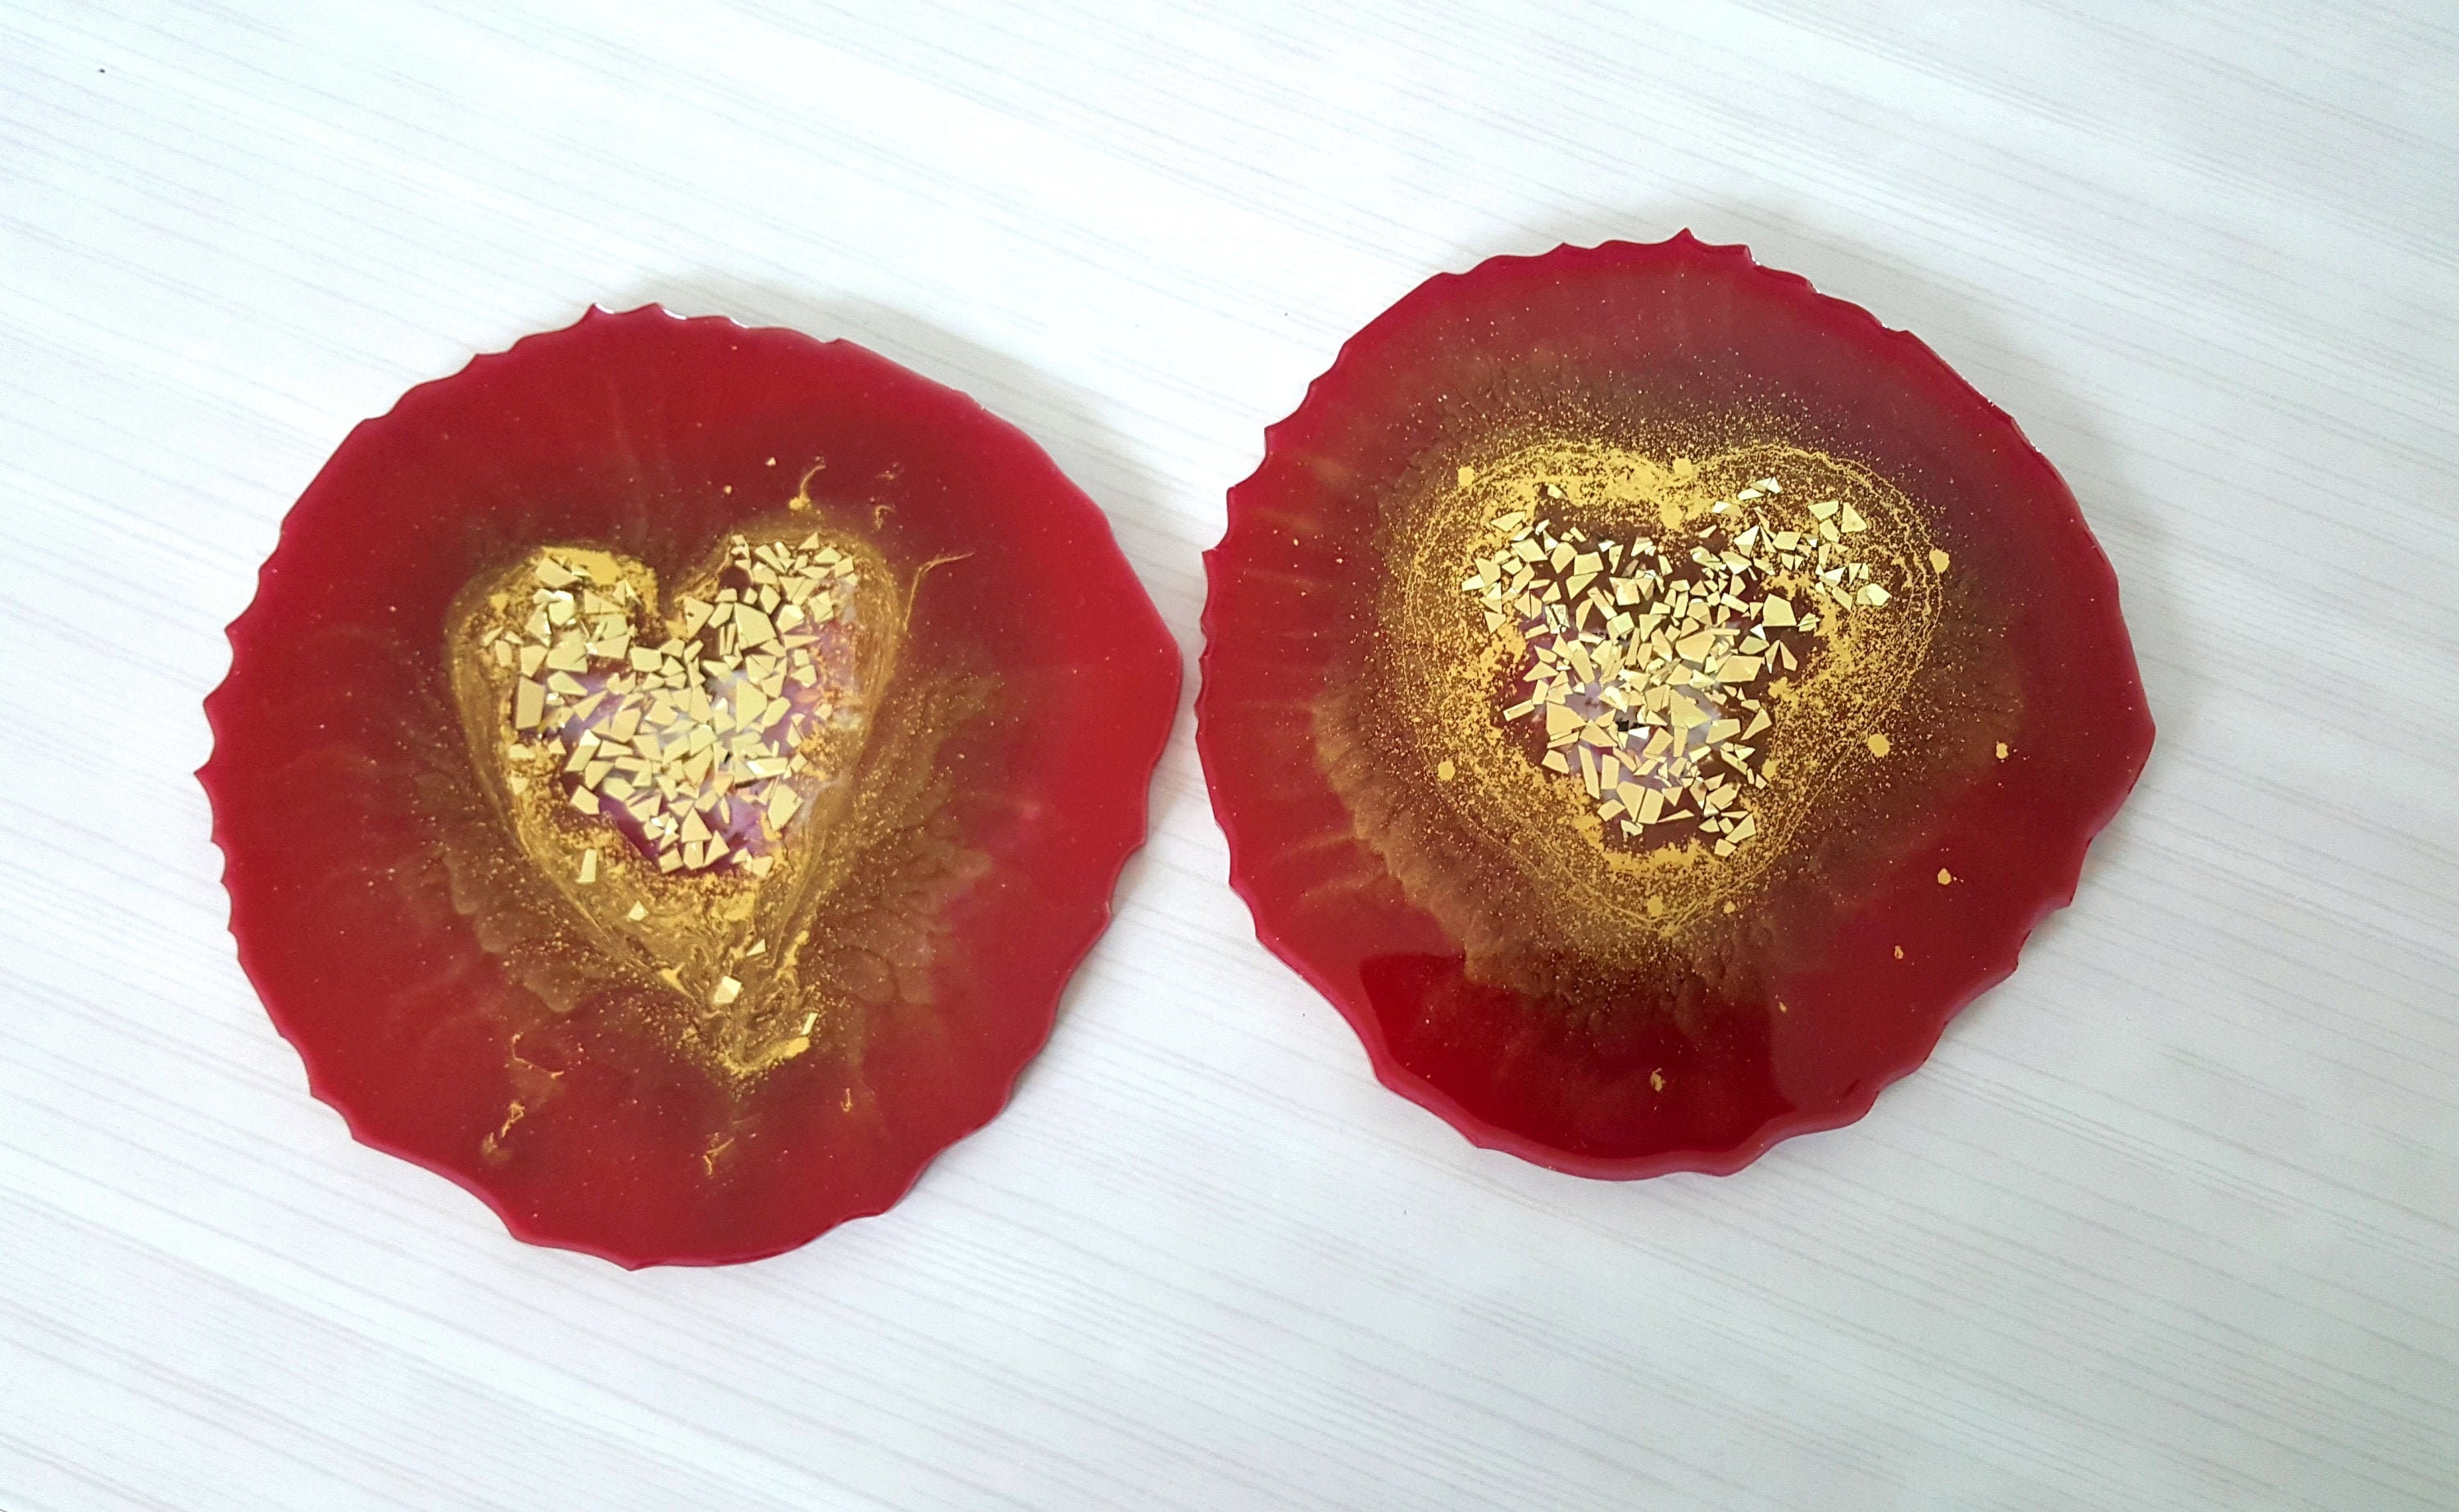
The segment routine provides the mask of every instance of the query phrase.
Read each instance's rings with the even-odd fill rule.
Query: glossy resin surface
[[[1916,340],[1790,276],[1683,235],[1662,243],[1568,247],[1431,279],[1353,338],[1230,495],[1228,534],[1211,554],[1199,739],[1209,786],[1258,934],[1350,1018],[1382,1080],[1482,1144],[1591,1177],[1736,1170],[1783,1137],[1857,1119],[1885,1083],[1921,1063],[1954,1013],[2007,972],[2039,918],[2071,898],[2086,846],[2131,789],[2154,737],[2111,572],[2065,484],[2013,424]]]
[[[1051,1028],[1060,990],[1105,923],[1115,878],[1145,832],[1146,788],[1176,704],[1177,651],[1094,506],[1030,440],[965,397],[851,345],[648,309],[587,317],[416,389],[353,431],[292,511],[251,606],[232,627],[233,669],[208,704],[217,746],[205,770],[242,963],[312,1082],[363,1141],[440,1171],[486,1199],[518,1236],[634,1264],[743,1261],[893,1205],[939,1149],[991,1119]]]

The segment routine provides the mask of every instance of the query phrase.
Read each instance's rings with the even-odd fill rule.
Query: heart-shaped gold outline
[[[1671,451],[1654,454],[1617,441],[1552,437],[1427,465],[1416,494],[1386,505],[1377,655],[1352,684],[1332,689],[1317,706],[1318,755],[1359,826],[1412,901],[1433,913],[1468,951],[1474,974],[1513,976],[1509,963],[1543,939],[1545,952],[1606,964],[1657,953],[1657,944],[1727,914],[1770,868],[1799,848],[1825,794],[1847,773],[1880,758],[1863,742],[1881,729],[1914,678],[1935,632],[1943,600],[1927,524],[1909,499],[1866,468],[1831,454],[1774,441],[1734,445],[1677,476]],[[1728,857],[1694,843],[1636,850],[1612,843],[1580,784],[1537,766],[1496,722],[1496,690],[1516,659],[1461,586],[1498,514],[1535,507],[1541,482],[1566,489],[1571,500],[1546,512],[1605,536],[1678,529],[1704,519],[1713,503],[1769,474],[1783,478],[1784,512],[1831,496],[1850,502],[1871,525],[1861,558],[1885,563],[1891,601],[1821,637],[1821,654],[1797,676],[1765,745],[1769,787],[1751,794],[1760,834]]]
[[[447,621],[447,660],[470,759],[492,808],[532,871],[566,906],[586,944],[641,986],[655,983],[681,1001],[699,1045],[729,1073],[754,1074],[800,1054],[809,1046],[816,1010],[801,1006],[811,916],[821,899],[838,889],[857,849],[839,841],[899,658],[914,583],[901,588],[878,550],[857,534],[821,524],[820,538],[856,563],[849,619],[856,638],[851,715],[816,726],[800,747],[818,776],[795,783],[804,802],[779,839],[775,865],[765,878],[735,869],[663,873],[607,820],[574,811],[558,780],[514,785],[514,698],[520,677],[485,652],[490,640],[527,614],[527,585],[542,556],[587,563],[601,581],[628,581],[638,598],[635,627],[663,626],[657,573],[636,559],[591,546],[545,545],[477,578],[461,593]],[[815,532],[811,516],[795,513],[745,523],[727,534],[752,545],[800,542]],[[709,595],[727,563],[727,540],[721,539],[695,570],[668,586],[675,598]],[[595,880],[580,882],[582,855],[597,850]]]

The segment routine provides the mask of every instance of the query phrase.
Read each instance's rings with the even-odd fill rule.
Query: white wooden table
[[[844,10],[775,0],[376,5],[4,1],[0,16],[0,1506],[10,1511],[427,1508],[2448,1508],[2459,1504],[2459,21],[2447,0],[1532,5],[915,0]],[[641,1274],[517,1244],[457,1188],[347,1141],[235,968],[201,791],[202,698],[286,506],[355,420],[518,334],[644,301],[852,338],[973,393],[1035,434],[1103,505],[1189,655],[1224,493],[1346,335],[1429,273],[1512,252],[1693,226],[1915,329],[2019,420],[2070,478],[2117,565],[2162,740],[2135,800],[2096,847],[2079,902],[1861,1124],[1787,1144],[1736,1179],[1588,1184],[1481,1151],[1377,1084],[1341,1020],[1251,940],[1182,721],[1110,932],[1007,1115],[942,1158],[903,1207],[768,1264]]]

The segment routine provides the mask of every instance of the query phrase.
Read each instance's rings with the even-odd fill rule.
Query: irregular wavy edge
[[[1265,445],[1255,469],[1227,492],[1227,516],[1221,539],[1204,554],[1208,593],[1202,617],[1195,741],[1215,819],[1223,830],[1230,858],[1229,885],[1250,910],[1257,940],[1339,1011],[1357,1036],[1379,1083],[1431,1112],[1474,1145],[1512,1155],[1545,1168],[1598,1180],[1642,1180],[1679,1172],[1730,1177],[1788,1139],[1847,1126],[1868,1115],[1881,1092],[1926,1064],[1951,1021],[2017,969],[2022,949],[2047,917],[2072,903],[2091,844],[2115,817],[2139,781],[2157,737],[2129,636],[2130,686],[2146,710],[2143,750],[2103,811],[2080,825],[2067,862],[2046,872],[2044,898],[1975,985],[1936,1011],[1917,1050],[1883,1063],[1853,1083],[1851,1095],[1829,1106],[1776,1116],[1731,1147],[1673,1150],[1633,1157],[1587,1157],[1509,1130],[1467,1110],[1453,1097],[1398,1062],[1368,1005],[1348,1000],[1272,928],[1260,882],[1241,863],[1242,842],[1212,746],[1210,715],[1219,590],[1230,571],[1223,560],[1241,526],[1241,495],[1271,472],[1285,432],[1365,360],[1370,339],[1416,303],[1498,267],[1645,250],[1684,252],[1737,261],[1744,275],[1769,278],[1792,299],[1812,298],[1866,326],[1883,351],[1891,346],[1902,360],[1934,365],[1968,393],[2046,468],[2062,503],[2087,540],[2111,588],[2110,613],[2124,633],[2116,571],[2063,475],[2010,416],[1910,331],[1888,326],[1864,305],[1818,290],[1806,276],[1760,263],[1745,243],[1708,243],[1686,227],[1658,242],[1609,240],[1586,247],[1566,242],[1544,253],[1492,255],[1463,271],[1436,273],[1413,287],[1343,342],[1331,365],[1310,382],[1296,409],[1265,428]]]
[[[219,881],[229,912],[225,927],[243,976],[278,1034],[299,1057],[310,1096],[339,1116],[353,1142],[439,1176],[479,1200],[515,1240],[537,1248],[582,1253],[632,1271],[657,1267],[698,1268],[744,1264],[797,1250],[847,1223],[881,1216],[905,1199],[938,1158],[995,1121],[1012,1103],[1017,1086],[1055,1034],[1061,1003],[1090,953],[1117,917],[1117,887],[1128,864],[1151,838],[1151,786],[1177,723],[1185,678],[1185,653],[1120,546],[1107,514],[1024,430],[987,409],[969,393],[915,371],[847,338],[817,338],[790,327],[745,325],[726,315],[683,316],[653,301],[621,312],[593,303],[571,325],[525,334],[500,350],[477,353],[450,374],[421,382],[403,391],[387,410],[352,425],[299,495],[311,494],[340,454],[365,430],[389,423],[412,397],[510,358],[525,346],[607,323],[662,317],[680,326],[714,325],[747,335],[784,337],[822,349],[842,347],[961,400],[980,421],[1014,435],[1067,483],[1140,589],[1137,598],[1166,668],[1166,698],[1148,759],[1134,759],[1142,819],[1107,872],[1101,908],[1081,941],[1066,953],[1066,968],[1040,1018],[1032,1049],[999,1086],[993,1104],[951,1138],[923,1155],[885,1200],[838,1216],[803,1239],[719,1254],[635,1255],[543,1231],[505,1208],[485,1186],[458,1170],[396,1145],[368,1130],[321,1078],[316,1059],[266,990],[238,923],[239,902],[230,883],[234,859],[215,785],[224,731],[220,706],[248,651],[249,620],[296,526],[296,501],[284,514],[273,548],[259,567],[251,598],[223,631],[231,664],[201,704],[214,746],[192,776],[204,790],[212,819],[208,839],[223,857]]]

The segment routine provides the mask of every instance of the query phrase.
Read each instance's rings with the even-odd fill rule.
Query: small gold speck
[[[2001,742],[1996,745],[1995,751],[1996,759],[2000,761],[2006,761],[2009,754],[2009,747],[2007,743]]]
[[[1944,886],[1950,885],[1955,880],[1950,871],[1943,867],[1937,873],[1937,880],[1940,885]]]
[[[1930,562],[1935,572],[1943,574],[1947,571],[1950,561],[1949,554],[1943,550],[1933,549],[1928,554]]]
[[[1661,1092],[1665,1085],[1665,1080],[1660,1069],[1651,1070],[1650,1082],[1652,1090]]]
[[[1874,756],[1881,758],[1887,757],[1891,750],[1891,742],[1884,733],[1874,732],[1867,737],[1866,744],[1868,748]]]
[[[1448,758],[1439,762],[1437,768],[1437,775],[1440,780],[1447,783],[1453,781],[1458,773],[1455,764]]]
[[[1896,959],[1902,959],[1904,955],[1903,949],[1900,945],[1893,948],[1893,953]]]

